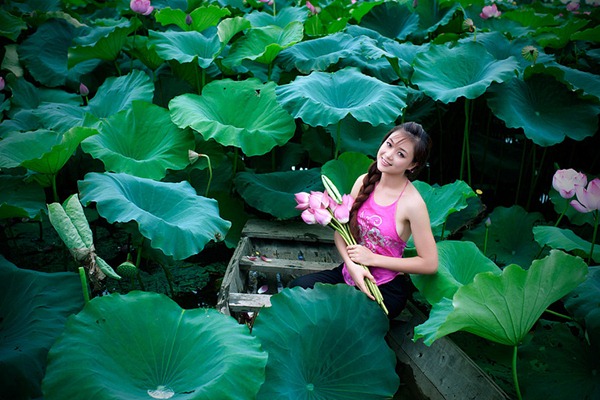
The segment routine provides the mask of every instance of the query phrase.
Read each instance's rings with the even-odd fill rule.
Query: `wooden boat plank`
[[[242,231],[242,235],[257,238],[265,238],[283,240],[297,240],[311,242],[318,242],[333,243],[333,229],[316,224],[310,225],[298,222],[282,221],[268,221],[256,219],[251,219],[245,226]]]
[[[230,293],[229,300],[229,307],[231,311],[236,312],[255,312],[259,311],[263,307],[271,307],[270,297],[272,296],[265,294],[257,294],[235,293]]]
[[[266,273],[276,273],[300,275],[335,268],[339,263],[303,261],[296,260],[296,262],[288,259],[271,259],[271,261],[264,261],[259,258],[255,261],[251,261],[246,257],[239,261],[239,266],[241,271],[246,271],[251,270]]]

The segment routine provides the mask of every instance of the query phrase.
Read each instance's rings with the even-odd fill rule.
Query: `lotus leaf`
[[[89,27],[86,31],[75,38],[74,45],[68,49],[68,68],[72,68],[82,62],[97,59],[108,61],[112,61],[116,59],[123,47],[129,34],[135,31],[141,23],[138,18],[130,20],[123,18],[121,20],[99,19],[95,20],[96,25]]]
[[[600,99],[600,77],[594,74],[576,69],[567,67],[560,64],[556,63],[551,66],[557,68],[564,73],[564,77],[561,76],[557,77],[560,81],[575,89],[584,91],[582,92],[588,95],[594,96],[596,99]]]
[[[0,167],[7,168],[22,166],[40,173],[47,174],[56,174],[65,164],[73,154],[81,141],[98,132],[89,128],[76,127],[71,129],[63,134],[46,130],[39,130],[32,132],[26,132],[20,133],[0,141],[0,149],[3,155],[0,159]]]
[[[458,180],[453,183],[442,186],[431,186],[424,182],[415,180],[414,184],[426,203],[430,217],[430,222],[434,235],[441,235],[444,227],[445,222],[450,214],[460,211],[468,206],[467,199],[476,196],[475,192],[463,181]]]
[[[152,104],[138,101],[133,103],[130,108],[108,118],[102,123],[99,129],[100,134],[87,140],[82,143],[82,149],[94,157],[103,161],[108,171],[123,172],[139,177],[160,180],[166,175],[167,169],[177,170],[182,169],[189,163],[188,150],[193,149],[195,144],[192,132],[180,129],[172,123],[168,110]]]
[[[228,18],[220,22],[217,28],[217,34],[221,43],[225,44],[229,42],[236,34],[246,29],[252,28],[250,22],[242,17],[234,17],[232,18]]]
[[[390,131],[395,126],[392,124],[385,124],[374,126],[365,122],[360,122],[350,116],[342,120],[337,124],[326,127],[326,129],[330,134],[336,144],[339,142],[339,151],[344,152],[360,152],[374,158],[381,144],[382,139],[386,132]],[[338,136],[338,128],[339,130],[339,139]]]
[[[396,39],[402,41],[419,29],[419,14],[412,12],[409,8],[408,3],[390,2],[385,2],[375,7],[361,19],[360,26],[372,29],[391,39]]]
[[[306,123],[312,126],[326,126],[337,123],[348,115],[352,115],[356,120],[369,123],[374,126],[391,123],[399,117],[406,106],[406,101],[407,88],[399,86],[387,84],[377,79],[362,74],[355,68],[348,67],[333,73],[319,72],[313,72],[307,76],[299,76],[289,84],[279,86],[275,89],[278,100],[289,113],[296,118],[300,118]]]
[[[508,128],[522,128],[526,136],[539,146],[547,147],[560,143],[567,137],[580,141],[595,134],[598,126],[598,106],[587,101],[581,99],[574,93],[551,77],[543,75],[535,75],[524,81],[520,79],[514,79],[509,82],[491,87],[488,93],[488,106],[498,118],[504,121]]]
[[[134,70],[127,75],[114,78],[107,78],[99,88],[95,96],[89,102],[89,112],[100,118],[105,118],[117,113],[130,107],[132,102],[136,100],[140,100],[148,102],[152,102],[154,91],[154,86],[150,78],[145,72],[138,70]]]
[[[149,47],[155,49],[159,56],[165,60],[175,60],[181,63],[197,62],[200,67],[204,69],[209,67],[221,50],[221,44],[216,34],[209,38],[198,32],[194,31],[185,32],[171,31],[164,32],[149,31]]]
[[[198,196],[188,182],[172,183],[158,182],[150,179],[140,178],[121,173],[89,173],[78,183],[82,205],[86,206],[91,202],[95,202],[99,214],[111,223],[136,221],[141,234],[150,240],[153,248],[160,249],[167,255],[172,256],[176,259],[184,259],[200,252],[210,240],[220,241],[224,238],[231,224],[220,218],[216,200]]]
[[[229,68],[233,68],[242,64],[243,60],[251,60],[266,64],[271,64],[276,57],[282,50],[299,42],[303,39],[303,26],[301,22],[293,22],[282,28],[272,25],[266,27],[252,28],[248,30],[243,38],[237,40],[232,46],[227,57],[223,59],[223,64]]]
[[[588,257],[591,249],[592,243],[585,240],[575,234],[572,230],[559,228],[552,226],[537,226],[533,228],[534,239],[542,246],[546,246],[571,252],[571,251],[585,259]],[[600,248],[595,246],[592,258],[595,262],[600,263]]]
[[[46,375],[43,382],[44,397],[49,400],[73,398],[118,399],[220,399],[253,399],[263,381],[267,355],[261,348],[258,340],[250,335],[246,327],[212,309],[197,309],[185,310],[163,294],[135,291],[125,295],[114,294],[92,299],[81,312],[68,320],[65,330],[50,350]]]
[[[395,370],[395,356],[384,340],[389,326],[388,320],[374,302],[368,300],[362,293],[347,285],[331,285],[317,284],[314,289],[305,290],[301,288],[285,289],[280,293],[271,297],[272,306],[261,310],[254,323],[252,334],[259,338],[264,348],[269,353],[265,381],[258,394],[257,399],[323,400],[328,399],[389,399],[394,395],[399,383]]]
[[[587,332],[587,336],[590,342],[596,349],[600,349],[600,307],[598,307],[598,301],[600,298],[600,266],[589,267],[589,272],[586,280],[569,294],[564,298],[564,306],[574,317],[578,321],[583,322]]]
[[[209,5],[196,8],[187,15],[183,10],[168,8],[164,8],[156,12],[155,17],[156,21],[165,26],[173,24],[177,26],[184,31],[194,31],[201,32],[210,27],[217,25],[222,18],[231,14],[231,13],[227,8],[223,8],[216,5]],[[186,24],[186,17],[189,15],[191,19],[191,24]]]
[[[529,265],[539,252],[541,248],[534,240],[532,231],[535,224],[543,220],[543,216],[539,212],[529,213],[519,206],[513,206],[509,208],[503,207],[497,207],[488,215],[491,223],[488,229],[488,236],[487,255],[499,264],[504,265],[508,264]],[[483,250],[485,238],[485,223],[483,222],[476,227],[468,231],[463,235],[463,239],[474,242],[479,248]]]
[[[275,98],[275,82],[270,82],[263,84],[257,79],[252,78],[244,81],[234,81],[227,79],[211,82],[204,87],[202,96],[187,94],[176,97],[169,104],[172,121],[181,128],[190,127],[197,131],[207,140],[212,138],[224,146],[234,146],[240,148],[247,156],[253,156],[265,154],[275,146],[285,144],[293,135],[295,131],[295,124],[293,119],[277,102]]]
[[[358,177],[366,172],[371,164],[373,163],[373,160],[361,153],[349,152],[341,154],[337,160],[330,160],[321,167],[321,173],[330,179],[338,189],[341,194],[350,194],[354,184]]]
[[[138,60],[153,71],[158,69],[164,62],[164,61],[157,53],[155,49],[149,49],[149,38],[146,36],[136,36],[133,38],[129,37],[125,49],[131,56],[133,58]]]
[[[15,16],[7,11],[6,9],[2,8],[0,11],[0,36],[6,37],[12,40],[12,41],[16,41],[20,34],[22,30],[27,29],[27,25],[23,19]]]
[[[336,63],[342,58],[348,57],[359,49],[351,36],[343,33],[336,33],[324,37],[298,43],[282,51],[279,55],[277,61],[283,65],[288,70],[294,68],[302,73],[307,74],[314,70],[320,71],[324,71],[330,66]]]
[[[500,275],[490,272],[482,272],[476,275],[471,283],[458,288],[452,299],[444,298],[433,306],[429,320],[415,328],[415,339],[424,338],[425,344],[429,345],[441,337],[460,330],[472,333],[498,343],[513,346],[518,346],[547,307],[570,292],[585,280],[588,270],[587,266],[581,258],[572,256],[557,250],[551,250],[550,255],[540,260],[535,260],[527,271],[516,264],[507,265]]]
[[[444,103],[450,103],[456,101],[460,96],[469,99],[474,99],[482,95],[493,82],[502,82],[510,80],[515,76],[514,70],[518,69],[518,62],[513,56],[499,61],[488,53],[484,46],[476,42],[463,43],[451,48],[445,45],[436,45],[430,47],[429,51],[417,54],[414,61],[414,73],[412,77],[413,82],[429,96]]]
[[[584,27],[588,25],[590,21],[583,19],[568,19],[565,23],[558,26],[550,27],[541,27],[535,30],[534,38],[542,47],[547,48],[561,49],[567,45],[571,39],[571,36],[582,31]]]
[[[0,219],[17,217],[24,218],[34,218],[39,216],[45,207],[45,193],[42,187],[34,183],[25,183],[23,177],[8,175],[0,175]]]
[[[55,87],[67,84],[78,85],[81,76],[90,72],[99,64],[99,60],[90,60],[80,63],[71,69],[67,69],[67,61],[68,49],[77,34],[76,29],[63,20],[57,19],[51,19],[42,25],[19,46],[20,59],[24,62],[29,72],[42,84],[49,87]]]
[[[532,340],[519,348],[520,359],[519,366],[519,376],[521,377],[523,398],[534,400],[563,399],[596,399],[600,394],[600,382],[595,371],[600,370],[600,353],[597,346],[590,346],[583,337],[578,337],[573,334],[574,328],[567,324],[542,320],[532,336]]]
[[[247,172],[241,172],[237,174],[234,181],[236,189],[245,201],[248,204],[256,209],[282,219],[287,219],[295,217],[299,215],[299,211],[295,209],[296,203],[294,199],[294,194],[300,192],[309,192],[312,190],[322,190],[323,186],[321,180],[319,169],[315,168],[314,169],[258,174]]]
[[[255,10],[245,16],[245,18],[252,23],[252,27],[266,27],[272,25],[284,28],[289,24],[296,21],[301,22],[305,22],[307,18],[307,10],[302,7],[285,7],[281,9],[278,9],[275,15],[267,12]]]
[[[433,305],[438,302],[443,298],[451,299],[459,288],[466,284],[471,283],[476,275],[481,272],[491,272],[495,274],[500,274],[501,270],[488,258],[484,256],[478,248],[472,242],[444,240],[438,243],[437,246],[439,258],[438,274],[430,275],[411,275],[412,282],[429,303]]]
[[[2,388],[2,397],[8,399],[24,399],[41,397],[41,383],[46,367],[46,358],[48,351],[63,329],[68,316],[79,311],[83,306],[83,298],[78,274],[64,272],[52,273],[40,272],[17,267],[0,255],[0,329],[2,336],[0,343],[0,384]]]
[[[435,32],[440,27],[449,24],[457,11],[461,6],[459,2],[447,1],[440,2],[437,0],[419,0],[416,4],[416,12],[419,16],[419,25],[422,31],[414,34],[414,36],[424,37],[428,33]]]

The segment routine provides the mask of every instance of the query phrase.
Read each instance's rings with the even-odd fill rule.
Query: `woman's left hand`
[[[364,246],[360,245],[350,245],[346,248],[349,257],[353,262],[367,266],[373,265],[373,259],[374,255],[369,249]]]

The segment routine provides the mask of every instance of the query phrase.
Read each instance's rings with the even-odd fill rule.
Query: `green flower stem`
[[[512,372],[513,380],[515,387],[517,398],[518,400],[522,400],[522,396],[520,390],[517,373],[517,357],[518,347],[516,344],[513,349],[512,366]]]
[[[596,239],[597,237],[600,210],[596,210],[594,211],[595,217],[595,223],[594,228],[591,245],[590,253],[588,259],[588,265],[591,265],[592,258]]]
[[[489,232],[489,227],[486,223],[485,228],[485,233],[483,250],[483,254],[487,257],[487,248]]]
[[[545,312],[546,312],[553,315],[566,319],[570,321],[573,321],[573,318],[567,315],[562,314],[549,309],[546,309]]]
[[[342,120],[338,121],[336,131],[336,139],[335,150],[334,159],[338,160],[339,151],[340,147],[341,135],[341,121]]]
[[[52,189],[54,202],[59,202],[59,196],[58,198],[56,179],[56,174],[51,174],[50,176]]]
[[[139,283],[141,290],[145,291],[145,286],[142,280],[141,276],[140,267],[142,255],[142,253],[143,237],[138,246],[135,267],[136,265],[138,283]]]
[[[567,202],[563,211],[560,215],[556,222],[554,226],[557,227],[562,219],[566,213],[566,212],[569,207],[569,203]]]
[[[85,270],[82,266],[78,268],[82,289],[83,295],[85,303],[86,304],[90,301],[90,297],[88,288],[87,279],[86,275]]]
[[[344,240],[347,245],[355,245],[357,244],[354,238],[350,232],[347,224],[343,224],[338,221],[335,217],[333,217],[329,225],[331,227],[339,233]],[[373,296],[378,304],[383,310],[386,315],[390,314],[383,301],[383,297],[377,285],[369,279],[365,279],[365,283],[370,292]],[[361,264],[357,264],[361,266],[366,270],[369,270],[367,266]],[[331,213],[330,209],[327,210]]]
[[[213,176],[213,172],[211,164],[210,158],[208,155],[204,154],[198,154],[201,156],[206,158],[208,166],[209,174],[209,178],[205,192],[205,197],[209,197],[208,196],[209,191]]]
[[[459,178],[463,181],[463,174],[465,162],[467,166],[467,183],[471,186],[471,170],[470,157],[469,134],[470,129],[471,109],[471,102],[469,99],[465,99],[465,121],[463,137],[463,143],[461,157],[461,162]]]

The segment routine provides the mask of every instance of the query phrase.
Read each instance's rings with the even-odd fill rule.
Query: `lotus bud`
[[[557,170],[553,176],[552,185],[555,190],[559,192],[562,198],[568,199],[572,198],[575,194],[575,190],[576,186],[580,186],[584,187],[587,183],[587,176],[584,174],[576,171],[572,169],[565,169],[561,170]]]
[[[468,18],[464,20],[462,25],[464,30],[468,31],[469,32],[474,32],[475,30],[475,26],[473,20],[469,18]]]
[[[483,7],[482,11],[479,16],[483,19],[486,19],[498,17],[502,14],[501,13],[497,8],[496,4],[491,4],[493,5]]]
[[[531,62],[535,65],[538,56],[539,54],[539,50],[535,47],[530,45],[524,47],[521,52],[522,57],[526,60]]]
[[[130,2],[130,6],[131,10],[139,14],[144,15],[148,15],[152,12],[154,8],[151,4],[151,0],[131,0]]]
[[[80,82],[79,91],[82,97],[83,95],[84,97],[89,95],[89,90],[85,84],[81,83]]]
[[[578,1],[570,1],[566,6],[567,11],[572,11],[570,12],[576,11],[579,9],[580,5]]]
[[[591,212],[596,210],[600,210],[600,178],[596,178],[588,183],[587,189],[582,186],[575,186],[577,200],[573,200],[569,203],[579,212],[586,213]]]
[[[489,217],[485,220],[485,224],[486,228],[489,228],[491,226],[492,222],[490,218]]]
[[[295,201],[297,202],[297,206],[294,208],[301,210],[305,210],[310,207],[309,206],[309,200],[310,196],[308,193],[304,192],[300,192],[295,194]]]
[[[189,26],[191,25],[193,21],[191,15],[189,14],[187,14],[185,19],[185,23]]]
[[[3,77],[0,77],[0,91],[4,90],[5,86],[5,81]]]
[[[200,154],[193,150],[188,150],[188,157],[190,164],[192,164],[196,162],[201,156]]]
[[[314,5],[307,0],[306,2],[306,6],[312,14],[317,14],[318,12]]]

